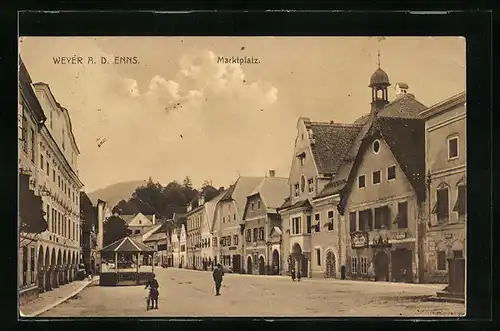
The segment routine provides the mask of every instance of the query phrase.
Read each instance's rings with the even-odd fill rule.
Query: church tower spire
[[[377,70],[373,73],[371,77],[369,86],[372,90],[371,111],[377,113],[389,103],[388,98],[388,87],[391,85],[387,74],[380,66],[380,51],[379,49],[377,55],[378,57],[377,62],[378,66]]]

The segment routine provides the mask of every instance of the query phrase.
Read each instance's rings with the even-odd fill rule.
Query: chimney
[[[330,122],[330,124],[334,124],[335,123],[332,119]]]
[[[224,187],[219,187],[219,192],[222,192],[226,189]]]
[[[407,94],[407,92],[409,88],[408,84],[404,83],[397,83],[395,86],[396,93],[396,97],[399,97],[403,95]]]
[[[205,195],[201,194],[198,199],[198,204],[199,206],[203,205],[205,201],[204,198],[204,196]]]
[[[269,177],[275,177],[275,170],[269,170]]]
[[[153,213],[152,220],[153,225],[157,224],[156,223],[155,213],[154,215]]]

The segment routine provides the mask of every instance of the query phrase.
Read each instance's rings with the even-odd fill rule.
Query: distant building
[[[172,233],[171,242],[172,240],[172,252],[174,267],[183,268],[187,268],[186,261],[187,257],[186,242],[186,234],[185,225],[181,224],[180,226],[176,228]]]
[[[145,215],[141,213],[131,215],[125,214],[117,215],[125,221],[132,235],[142,235],[152,228],[156,223],[156,215]]]
[[[282,244],[281,219],[276,209],[282,205],[285,199],[289,195],[288,178],[275,177],[275,173],[271,170],[268,177],[263,178],[260,182],[248,196],[243,215],[244,227],[244,243],[243,241],[246,272],[250,274],[280,274],[281,270],[281,248]]]
[[[466,93],[462,92],[422,111],[421,116],[425,119],[426,141],[426,163],[427,185],[429,196],[427,212],[428,230],[426,235],[425,256],[427,268],[426,278],[430,281],[448,282],[449,260],[465,258],[466,254],[467,191],[466,126]]]
[[[243,215],[247,197],[258,185],[262,181],[263,177],[239,177],[234,184],[232,184],[218,202],[215,208],[213,232],[213,247],[217,247],[217,261],[224,265],[232,268],[235,273],[239,273],[243,272],[243,251],[242,238],[244,222]]]

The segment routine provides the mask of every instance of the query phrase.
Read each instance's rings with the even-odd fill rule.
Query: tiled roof
[[[317,168],[320,174],[335,174],[337,171],[345,154],[349,149],[362,128],[360,125],[349,124],[325,123],[311,122],[306,124],[306,128],[312,131],[312,136],[314,143],[311,143],[311,147]]]
[[[278,177],[265,177],[261,182],[249,195],[250,196],[257,194],[259,194],[264,203],[267,208],[275,209],[280,207],[283,203],[285,199],[289,194],[288,178]]]
[[[420,118],[420,112],[427,108],[426,106],[417,100],[416,100],[414,95],[410,93],[402,95],[398,97],[393,101],[385,106],[378,114],[379,117],[386,117],[409,118]]]
[[[151,252],[154,250],[139,242],[134,241],[129,237],[125,237],[107,246],[100,250],[102,252]]]
[[[312,206],[308,199],[304,200],[301,200],[296,202],[292,205],[291,203],[290,205],[290,200],[288,200],[278,209],[290,209],[304,207],[308,208],[312,208]]]
[[[234,200],[236,204],[237,212],[242,216],[244,209],[246,203],[247,197],[257,186],[265,177],[239,177],[235,183],[230,187],[221,200],[221,201],[228,200]]]
[[[167,235],[166,232],[156,232],[153,234],[148,238],[143,241],[145,242],[151,242],[163,240],[167,239]]]
[[[400,167],[404,172],[407,178],[413,187],[418,197],[422,202],[425,197],[425,122],[420,119],[410,119],[382,117],[373,124],[380,132],[384,140],[389,146]]]

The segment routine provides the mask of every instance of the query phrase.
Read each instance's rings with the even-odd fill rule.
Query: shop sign
[[[378,239],[373,238],[371,246],[374,247],[390,247],[391,245],[387,237],[386,238],[382,238],[380,235]]]
[[[368,233],[366,232],[356,232],[351,234],[351,244],[352,248],[364,248],[368,247],[369,240],[368,239]]]
[[[405,232],[399,232],[395,235],[395,239],[398,240],[406,239],[407,237],[407,233]]]

